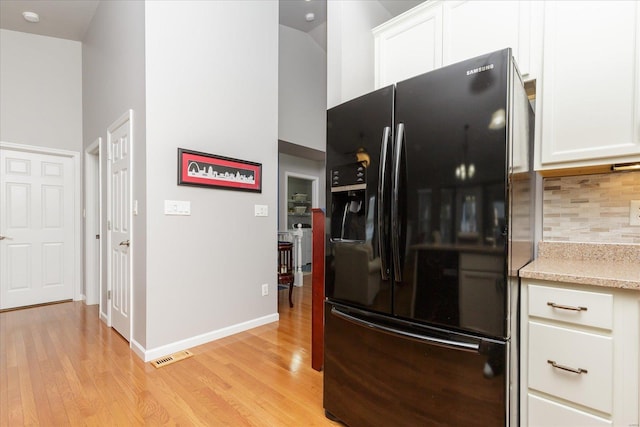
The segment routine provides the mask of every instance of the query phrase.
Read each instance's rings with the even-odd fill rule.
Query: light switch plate
[[[190,201],[183,201],[165,200],[164,207],[164,211],[165,215],[178,215],[187,216],[191,214],[190,209]]]
[[[640,226],[640,200],[631,200],[630,203],[630,225],[635,226]]]
[[[255,216],[258,217],[267,217],[268,215],[268,205],[254,205]]]

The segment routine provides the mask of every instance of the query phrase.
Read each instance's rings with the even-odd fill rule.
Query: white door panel
[[[28,291],[31,286],[31,265],[30,261],[31,257],[31,245],[25,244],[10,244],[6,246],[7,264],[7,272],[8,277],[6,282],[7,292],[13,292],[23,290],[27,290]]]
[[[110,310],[111,324],[125,339],[130,340],[131,320],[131,271],[130,267],[131,211],[130,207],[131,189],[130,171],[131,167],[131,121],[129,113],[110,127],[108,137],[109,154],[108,165],[108,195],[109,271],[109,287],[111,291]]]
[[[72,159],[68,157],[2,148],[0,152],[0,201],[1,207],[0,234],[5,237],[0,244],[0,309],[5,309],[70,299],[74,292],[74,190],[73,181],[74,169]]]

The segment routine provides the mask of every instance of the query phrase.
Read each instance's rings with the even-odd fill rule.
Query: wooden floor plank
[[[8,370],[9,372],[8,361],[9,358],[7,353],[8,349],[8,344],[6,323],[0,322],[0,390],[5,390],[5,393],[0,393],[0,426],[9,425],[9,391]]]
[[[2,412],[3,425],[12,426],[16,426],[25,425],[24,421],[20,388],[20,379],[17,366],[10,367],[0,375],[7,378],[7,385],[5,390],[4,385],[6,384],[2,383],[3,390],[0,390],[0,394],[5,394],[7,397],[7,408],[1,408]],[[6,424],[3,422],[6,418]]]
[[[50,420],[54,417],[47,393],[47,383],[43,377],[42,372],[42,366],[38,356],[37,347],[35,343],[37,337],[34,337],[33,333],[24,334],[25,366],[28,369],[33,395],[34,408],[36,412],[36,419],[40,420],[45,419]]]
[[[59,389],[58,388],[55,373],[57,369],[53,363],[49,360],[40,361],[42,380],[43,386],[47,396],[48,404],[50,408],[50,415],[51,425],[64,425],[68,424],[68,418],[65,409],[65,403]]]
[[[58,426],[93,425],[167,425],[256,427],[269,426],[339,426],[325,418],[322,406],[322,373],[311,369],[311,291],[310,276],[305,276],[305,286],[294,289],[294,308],[289,308],[287,292],[283,291],[278,302],[280,321],[193,348],[194,357],[157,369],[135,356],[124,339],[100,321],[97,306],[87,306],[80,302],[72,302],[0,313],[0,425],[54,425]]]

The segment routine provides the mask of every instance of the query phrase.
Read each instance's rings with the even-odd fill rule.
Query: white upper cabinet
[[[470,1],[444,1],[443,6],[443,64],[447,65],[505,48],[510,47],[515,58],[521,73],[525,77],[530,73],[531,53],[531,1],[486,1],[472,0]]]
[[[375,44],[375,86],[379,88],[440,67],[511,46],[522,75],[527,79],[532,78],[531,17],[532,1],[492,1],[472,0],[470,1],[427,1],[373,29]]]
[[[425,2],[405,13],[377,27],[373,31],[375,43],[375,87],[379,88],[415,76],[442,66],[442,5],[438,2]]]
[[[622,162],[640,161],[640,1],[544,1],[544,31],[542,75],[538,82],[538,116],[536,164],[538,169],[555,169],[599,165]]]

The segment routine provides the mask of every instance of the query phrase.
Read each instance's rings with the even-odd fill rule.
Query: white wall
[[[310,35],[301,31],[285,26],[279,25],[279,112],[278,135],[279,139],[318,150],[324,151],[326,139],[326,54]]]
[[[316,161],[280,153],[279,156],[279,188],[280,200],[278,230],[285,230],[287,227],[287,210],[285,206],[287,195],[285,190],[286,176],[287,172],[308,176],[318,177],[318,205],[312,208],[325,208],[326,204],[326,199],[325,166],[323,161]]]
[[[321,24],[317,25],[316,27],[309,31],[309,35],[318,45],[322,47],[322,49],[326,57],[326,39],[327,25],[326,21]],[[325,61],[326,63],[326,58]]]
[[[391,18],[391,14],[377,1],[369,0],[354,0],[350,1],[327,1],[327,45],[327,67],[327,107],[329,108],[374,90],[374,41],[371,29]]]
[[[144,1],[104,1],[100,3],[83,42],[82,52],[83,94],[83,146],[87,147],[100,136],[106,144],[107,128],[129,109],[133,109],[133,199],[138,201],[140,214],[133,217],[132,253],[133,283],[133,339],[143,348],[146,344],[146,327],[147,285],[146,274],[147,266],[146,243],[146,157],[145,112],[144,15]],[[106,292],[107,255],[106,246],[106,229],[102,229],[103,258],[103,284]],[[103,201],[104,211],[103,224],[106,228],[106,197]],[[106,172],[106,154],[100,159]],[[107,304],[105,292],[101,296],[103,307]]]
[[[172,1],[150,2],[146,3],[146,21],[147,167],[148,227],[147,350],[170,349],[173,343],[189,345],[234,331],[277,319],[276,262],[277,221],[278,25],[278,2],[257,1]],[[262,163],[263,173],[262,194],[183,186],[177,186],[177,151],[179,147]],[[162,210],[166,199],[191,201],[191,216],[165,216]],[[268,205],[269,217],[254,217],[254,204]],[[260,291],[262,282],[270,284],[270,294],[263,298]]]
[[[81,46],[80,42],[0,29],[0,141],[75,151],[80,151],[82,142],[82,101]]]

